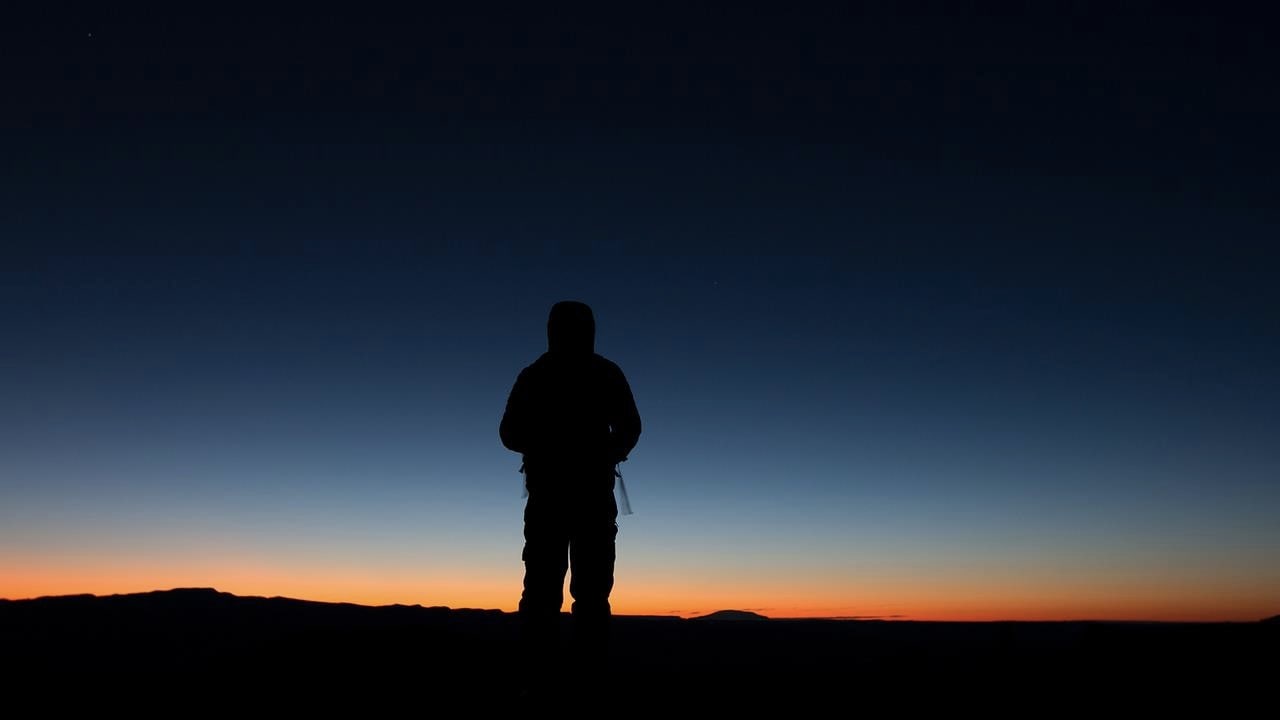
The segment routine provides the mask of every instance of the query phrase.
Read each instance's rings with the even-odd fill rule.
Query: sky
[[[1280,262],[1274,96],[1259,19],[1154,9],[891,14],[881,9],[724,13],[656,4],[642,15],[537,15],[482,9],[403,17],[143,16],[106,10],[19,19],[6,64],[0,199],[0,598],[189,587],[316,600],[515,609],[521,576],[521,460],[500,445],[496,428],[515,375],[545,349],[545,314],[558,299],[587,301],[597,314],[597,349],[628,375],[645,427],[623,470],[635,514],[620,518],[615,613],[693,615],[734,607],[776,616],[1013,619],[1254,620],[1280,612]]]

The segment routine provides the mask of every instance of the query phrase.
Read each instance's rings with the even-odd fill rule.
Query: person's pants
[[[572,568],[570,592],[573,598],[573,647],[575,659],[597,665],[605,662],[608,651],[608,629],[611,610],[609,600],[613,585],[617,508],[611,491],[594,497],[568,499],[558,496],[531,492],[525,508],[524,588],[519,607],[525,649],[533,662],[553,658],[559,643],[558,633],[565,575]]]

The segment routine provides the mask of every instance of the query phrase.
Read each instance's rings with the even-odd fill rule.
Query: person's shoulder
[[[520,376],[526,377],[537,374],[547,365],[548,357],[548,353],[544,353],[531,363],[523,368],[520,372]]]
[[[620,376],[625,375],[619,365],[597,353],[593,355],[593,361],[600,370],[611,375],[615,374]]]

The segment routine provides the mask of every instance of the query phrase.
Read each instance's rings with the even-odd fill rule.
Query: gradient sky
[[[552,18],[504,14],[365,19],[119,17],[98,12],[27,21],[7,68],[0,180],[0,598],[209,585],[228,592],[338,601],[515,608],[522,572],[520,459],[500,446],[496,428],[514,376],[545,348],[545,313],[557,299],[585,300],[597,313],[599,350],[628,373],[646,429],[624,470],[636,514],[621,518],[615,612],[696,614],[732,606],[779,616],[899,616],[930,619],[1050,618],[1255,619],[1280,612],[1280,261],[1273,88],[1256,19],[1142,13],[889,16],[868,12],[770,17],[746,12]]]

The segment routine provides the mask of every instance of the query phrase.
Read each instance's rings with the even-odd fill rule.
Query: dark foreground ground
[[[1003,708],[1037,716],[1068,707],[1100,710],[1174,708],[1242,709],[1280,688],[1280,623],[1203,624],[1068,622],[1054,623],[948,623],[893,621],[733,620],[615,617],[612,658],[578,666],[528,668],[519,661],[515,616],[499,612],[406,606],[377,607],[249,597],[198,589],[102,597],[72,596],[0,602],[0,638],[3,643],[3,686],[11,702],[32,694],[46,711],[85,705],[102,708],[178,702],[185,712],[222,707],[284,708],[295,711],[355,709],[359,714],[485,714],[521,703],[534,675],[540,673],[554,692],[552,706],[628,717],[632,710],[657,710],[676,715],[695,708],[883,715],[934,707]]]

